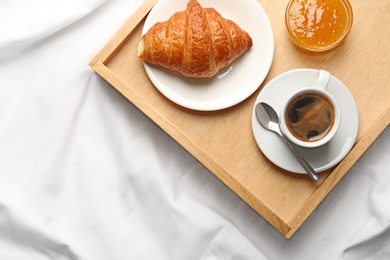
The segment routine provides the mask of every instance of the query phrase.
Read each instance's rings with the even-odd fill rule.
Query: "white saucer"
[[[210,111],[222,109],[232,106],[244,100],[256,91],[263,81],[268,73],[273,59],[274,47],[273,33],[270,23],[266,14],[260,5],[256,0],[226,0],[222,1],[210,0],[198,0],[203,7],[214,7],[222,16],[235,22],[252,37],[253,45],[249,50],[227,67],[220,70],[218,74],[211,78],[201,79],[186,78],[177,72],[171,71],[167,69],[144,62],[144,66],[147,73],[152,82],[161,93],[169,99],[177,104],[190,109],[205,111]],[[145,34],[149,28],[159,21],[165,21],[175,12],[184,10],[189,0],[160,0],[152,9],[145,22],[142,34]]]
[[[341,123],[338,131],[335,136],[329,143],[317,148],[307,148],[297,147],[304,157],[314,169],[318,172],[324,171],[334,166],[338,163],[346,156],[353,146],[357,136],[359,125],[358,111],[353,96],[342,82],[332,75],[327,89],[332,93],[335,98],[339,103],[341,114]],[[254,105],[260,102],[265,102],[272,106],[279,115],[283,104],[290,94],[300,89],[307,88],[311,86],[318,74],[318,70],[310,69],[298,69],[286,72],[273,79],[262,89],[257,98]],[[255,139],[262,152],[268,159],[281,168],[291,172],[300,173],[306,173],[286,146],[277,134],[264,129],[257,120],[255,113],[253,108],[252,115],[252,126]]]

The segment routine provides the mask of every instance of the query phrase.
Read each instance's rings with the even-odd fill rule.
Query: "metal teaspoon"
[[[272,107],[266,103],[261,102],[256,105],[255,109],[255,113],[258,120],[262,126],[266,129],[274,132],[278,134],[284,142],[289,149],[293,152],[298,161],[308,174],[314,181],[319,181],[319,176],[315,171],[302,156],[296,148],[292,144],[284,135],[280,129],[278,115]]]

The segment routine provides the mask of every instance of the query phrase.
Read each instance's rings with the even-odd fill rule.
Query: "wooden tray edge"
[[[103,64],[106,64],[117,52],[127,40],[131,36],[131,32],[136,28],[149,12],[158,1],[159,0],[146,0],[136,11],[125,23],[119,30],[90,62],[89,65],[93,68],[95,64],[99,61]]]

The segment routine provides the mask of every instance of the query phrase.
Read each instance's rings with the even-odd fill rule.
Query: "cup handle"
[[[327,87],[330,80],[331,74],[327,71],[323,70],[319,70],[319,73],[317,78],[315,82],[314,83],[313,87],[316,88],[320,88],[324,90],[326,90]]]

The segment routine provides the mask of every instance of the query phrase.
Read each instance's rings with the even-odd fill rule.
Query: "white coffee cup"
[[[288,139],[297,145],[308,148],[314,148],[324,145],[332,139],[336,133],[340,125],[341,115],[338,103],[331,93],[326,90],[331,77],[330,73],[324,70],[320,70],[316,79],[311,87],[302,89],[294,93],[287,99],[282,108],[279,119],[282,131]]]

